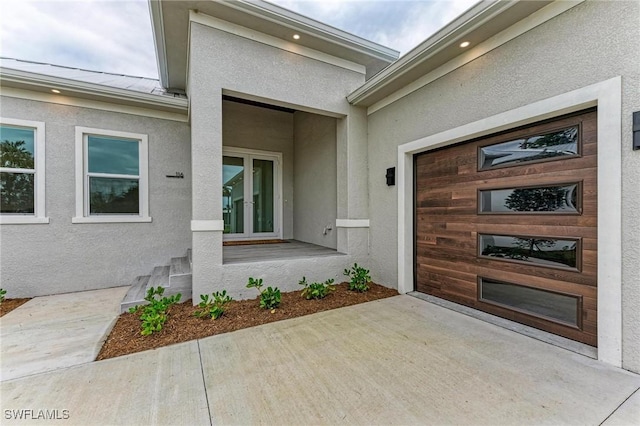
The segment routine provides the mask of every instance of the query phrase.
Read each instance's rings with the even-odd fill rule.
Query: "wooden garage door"
[[[421,154],[415,157],[415,226],[416,290],[465,305],[582,342],[597,347],[597,207],[596,203],[597,187],[597,115],[594,109]]]

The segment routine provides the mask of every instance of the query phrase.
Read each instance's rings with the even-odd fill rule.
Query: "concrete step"
[[[148,304],[144,299],[147,289],[147,285],[151,277],[149,274],[144,276],[139,276],[134,279],[129,290],[121,303],[121,312],[126,312],[132,307],[143,304]]]
[[[157,288],[162,286],[165,290],[163,296],[170,296],[181,293],[181,303],[192,298],[192,258],[191,249],[188,249],[185,256],[172,258],[170,265],[162,266],[156,266],[150,275],[141,276],[136,278],[132,283],[131,287],[121,304],[121,312],[127,312],[130,307],[148,304],[144,299],[148,290],[152,287]]]
[[[191,275],[191,265],[188,254],[187,256],[171,258],[171,262],[169,276],[171,277],[179,275]]]
[[[188,275],[178,275],[170,277],[171,283],[170,287],[165,290],[165,295],[171,295],[179,293],[182,295],[180,301],[183,302],[187,300],[192,299],[192,275],[190,274]]]
[[[151,277],[147,285],[147,289],[154,287],[163,287],[167,288],[170,284],[169,279],[170,266],[158,266],[154,268]]]

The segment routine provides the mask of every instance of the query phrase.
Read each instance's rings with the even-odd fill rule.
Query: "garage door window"
[[[480,277],[478,281],[479,299],[484,302],[506,307],[524,313],[580,328],[581,297],[577,296],[552,292],[530,287]]]
[[[556,160],[574,157],[579,155],[579,126],[575,126],[548,133],[524,137],[482,147],[479,147],[478,156],[478,170],[487,170],[496,168],[520,165],[524,163]]]
[[[572,183],[559,185],[500,189],[478,190],[478,199],[479,213],[484,214],[527,213],[579,214],[581,210],[581,183]]]
[[[558,239],[547,237],[494,235],[479,234],[479,256],[500,260],[531,263],[536,266],[578,269],[579,259],[579,239]]]

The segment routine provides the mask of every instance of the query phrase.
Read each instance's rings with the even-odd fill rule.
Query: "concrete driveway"
[[[640,416],[640,377],[585,357],[409,296],[397,297],[280,322],[123,357],[2,382],[0,388],[3,424],[48,424],[45,420],[17,421],[16,416],[56,415],[66,419],[50,421],[55,424],[194,424],[469,424],[486,425],[557,424],[594,425],[636,424]]]

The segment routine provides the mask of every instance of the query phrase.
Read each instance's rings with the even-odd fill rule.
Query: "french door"
[[[281,238],[280,231],[280,199],[279,190],[281,154],[233,148],[223,149],[223,177],[222,200],[224,226],[224,239],[250,239]]]

